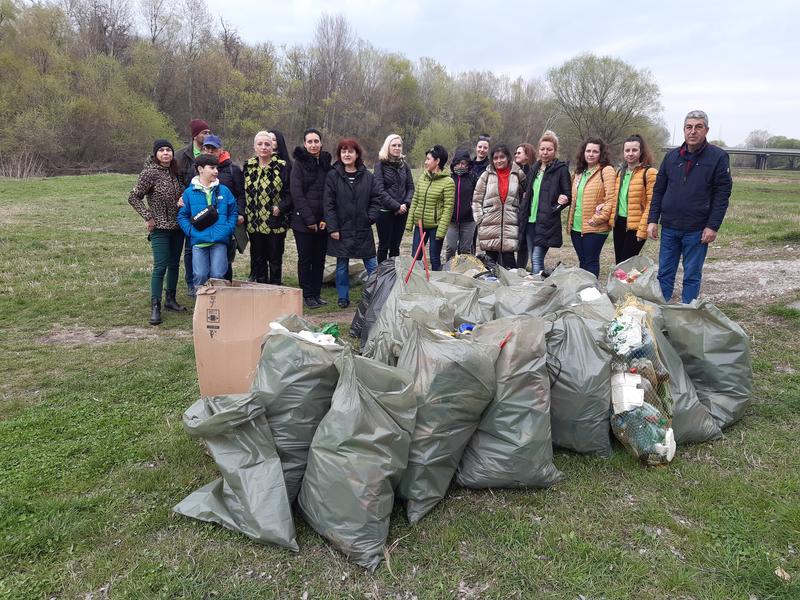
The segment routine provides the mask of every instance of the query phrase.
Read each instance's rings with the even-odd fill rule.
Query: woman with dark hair
[[[544,259],[550,247],[562,247],[561,215],[564,208],[569,204],[571,196],[571,178],[566,163],[557,159],[558,139],[554,132],[547,130],[539,140],[539,160],[532,165],[520,214],[520,237],[525,236],[529,250],[533,273],[539,273],[544,270]]]
[[[246,227],[250,242],[250,249],[252,276],[254,282],[282,285],[282,262],[291,204],[289,192],[288,166],[273,150],[273,139],[269,132],[261,131],[254,136],[254,156],[245,162],[243,172],[245,199]]]
[[[589,271],[599,278],[600,268],[600,255],[604,244],[614,224],[614,211],[616,203],[616,173],[610,162],[607,144],[601,138],[591,137],[583,142],[576,157],[577,165],[572,184],[572,203],[567,222],[573,245],[579,260],[580,268]]]
[[[408,211],[414,191],[413,176],[403,154],[403,140],[398,134],[390,134],[385,140],[379,152],[379,159],[374,168],[374,179],[382,205],[377,223],[378,242],[377,263],[383,262],[386,258],[398,256],[401,242],[408,215]]]
[[[367,170],[362,159],[362,150],[356,139],[344,138],[337,144],[336,161],[326,177],[324,195],[324,214],[330,238],[328,243],[327,254],[337,259],[335,280],[340,308],[349,307],[349,259],[361,258],[369,275],[378,267],[372,226],[378,219],[381,203],[372,173]]]
[[[526,180],[530,180],[529,176],[531,167],[536,160],[536,152],[534,146],[528,143],[522,143],[516,149],[514,155],[514,161],[522,170],[526,177]],[[527,268],[529,257],[529,249],[524,231],[522,228],[519,233],[519,244],[516,259],[516,266],[519,268]]]
[[[183,189],[179,176],[179,170],[174,157],[174,147],[167,139],[157,139],[153,145],[152,152],[128,198],[129,203],[145,221],[153,255],[153,266],[150,285],[151,295],[151,308],[150,325],[157,325],[162,322],[161,311],[161,301],[165,275],[167,279],[165,309],[172,311],[186,311],[185,307],[178,304],[176,300],[176,291],[179,272],[179,263],[184,241],[184,235],[177,221],[178,205]]]
[[[477,227],[479,248],[486,252],[487,256],[506,268],[515,268],[516,264],[514,253],[518,248],[519,242],[518,234],[519,230],[518,215],[525,182],[525,175],[517,164],[513,163],[510,151],[506,145],[498,144],[490,151],[491,163],[477,181],[473,198],[473,214]]]
[[[322,150],[321,134],[315,128],[309,128],[303,134],[303,147],[297,146],[293,153],[295,160],[290,177],[290,189],[293,208],[291,222],[296,244],[298,257],[298,279],[303,292],[305,306],[311,310],[328,303],[321,296],[321,291],[328,237],[323,206],[323,194],[326,177],[331,168],[331,154]]]
[[[447,150],[442,146],[437,144],[426,151],[423,173],[417,179],[405,231],[413,233],[411,252],[415,255],[422,243],[422,235],[424,234],[428,243],[428,255],[432,271],[441,271],[441,248],[453,212],[454,194],[455,186],[450,176],[443,171],[449,157]],[[417,259],[423,258],[421,251]]]
[[[653,158],[647,145],[641,135],[635,134],[626,139],[623,146],[623,155],[625,162],[616,179],[616,188],[618,196],[613,234],[616,264],[639,254],[647,238],[647,224],[654,187],[658,171],[651,166]]]

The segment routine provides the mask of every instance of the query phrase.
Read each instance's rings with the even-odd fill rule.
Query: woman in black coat
[[[546,131],[539,141],[538,160],[531,167],[525,196],[520,209],[520,221],[519,225],[520,237],[524,233],[531,259],[533,273],[544,271],[544,258],[550,247],[561,247],[563,243],[561,219],[561,212],[571,202],[571,180],[567,164],[557,159],[558,137],[551,131]]]
[[[413,176],[403,154],[403,140],[398,134],[389,134],[379,152],[379,159],[374,168],[374,178],[382,206],[377,223],[378,243],[377,258],[378,264],[387,258],[398,256],[402,238],[414,189]]]
[[[344,138],[339,142],[336,153],[337,161],[327,176],[325,183],[324,200],[324,214],[330,237],[327,253],[337,259],[335,281],[338,294],[338,303],[341,308],[347,308],[349,304],[349,258],[362,258],[368,274],[372,273],[377,267],[376,251],[372,228],[378,217],[381,204],[373,176],[363,164],[361,147],[355,139]]]
[[[321,134],[314,128],[304,131],[304,147],[296,147],[294,151],[295,160],[289,177],[292,206],[291,226],[294,234],[298,257],[298,279],[303,292],[305,306],[311,310],[328,303],[321,298],[321,290],[328,237],[323,206],[323,192],[326,177],[331,168],[331,154],[322,150]]]

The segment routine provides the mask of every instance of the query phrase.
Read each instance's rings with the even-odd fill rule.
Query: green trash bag
[[[262,354],[251,390],[254,394],[254,402],[264,408],[283,467],[289,501],[293,502],[299,492],[306,465],[307,453],[318,424],[329,409],[331,400],[340,375],[334,363],[337,357],[341,355],[342,347],[338,345],[321,345],[300,337],[297,332],[304,330],[313,330],[312,326],[298,317],[293,316],[277,321],[290,331],[273,330],[266,335],[262,347]]]
[[[349,558],[364,568],[374,571],[383,557],[394,500],[394,490],[406,469],[411,436],[414,429],[417,406],[411,376],[407,372],[366,358],[356,357],[348,350],[343,355],[340,362],[341,375],[335,392],[330,410],[319,425],[310,450],[306,472],[298,500],[299,510],[309,524]]]
[[[606,290],[609,296],[615,303],[620,301],[628,294],[658,304],[664,303],[664,299],[658,279],[658,265],[651,259],[641,255],[637,255],[616,265],[608,275]]]
[[[270,543],[298,551],[290,504],[285,485],[281,465],[263,408],[253,404],[251,394],[232,395],[201,398],[186,411],[183,417],[184,427],[189,436],[203,440],[207,449],[221,472],[222,477],[195,491],[172,509],[176,513],[203,521],[217,523],[231,530],[240,532],[261,543]]]
[[[408,519],[413,524],[419,521],[445,496],[465,448],[477,427],[483,412],[495,394],[495,362],[499,353],[499,347],[437,334],[415,323],[399,358],[398,366],[413,374],[418,412],[410,451],[408,468],[397,490],[398,496],[405,500]]]
[[[555,286],[545,283],[531,285],[499,286],[495,292],[495,317],[499,318],[519,315],[540,316],[552,312],[561,308],[560,300]]]
[[[612,453],[609,414],[611,399],[611,354],[596,343],[591,331],[580,316],[571,310],[560,311],[546,336],[548,351],[548,362],[551,373],[551,431],[554,444],[580,453],[592,453],[608,458]]]
[[[680,356],[660,330],[654,326],[653,330],[654,340],[664,365],[669,373],[669,388],[673,403],[672,427],[677,444],[696,443],[719,438],[722,434],[719,426],[715,423],[708,410],[699,400],[695,387],[685,370]]]
[[[456,478],[458,485],[471,488],[550,487],[564,477],[554,466],[550,425],[550,386],[545,338],[546,322],[535,316],[517,316],[499,319],[474,328],[470,339],[496,347],[510,334],[495,364],[497,386],[495,396],[483,414],[477,430],[471,439],[461,459]]]
[[[681,357],[687,373],[695,386],[699,400],[708,410],[720,429],[724,429],[741,419],[751,400],[753,383],[752,366],[748,338],[744,330],[714,305],[706,301],[694,302],[688,305],[679,304],[662,306],[662,312],[668,339]]]
[[[549,284],[557,286],[559,298],[561,304],[560,308],[565,308],[575,303],[580,302],[579,293],[583,289],[591,287],[597,288],[598,284],[597,278],[591,273],[578,267],[566,267],[559,264],[545,281]]]

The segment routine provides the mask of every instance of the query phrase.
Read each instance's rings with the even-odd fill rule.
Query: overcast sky
[[[344,15],[357,34],[381,49],[400,53],[414,61],[426,55],[445,65],[451,74],[474,69],[530,78],[543,78],[547,70],[583,52],[618,57],[639,68],[649,68],[659,83],[667,128],[681,141],[682,118],[689,109],[704,109],[710,116],[710,137],[735,145],[743,142],[750,130],[765,129],[775,135],[800,138],[800,66],[797,61],[800,50],[800,0],[722,1],[686,2],[675,0],[649,3],[587,2],[578,0],[502,2],[391,0],[261,0],[207,0],[211,12],[235,26],[244,40],[290,46],[310,44],[317,19],[323,13]]]

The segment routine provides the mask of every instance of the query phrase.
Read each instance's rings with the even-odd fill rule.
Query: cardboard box
[[[269,330],[269,323],[285,315],[294,314],[302,316],[302,293],[300,289],[242,281],[228,282],[224,280],[211,279],[208,284],[198,289],[193,316],[193,336],[200,393],[204,396],[249,392],[261,354],[262,339]]]

